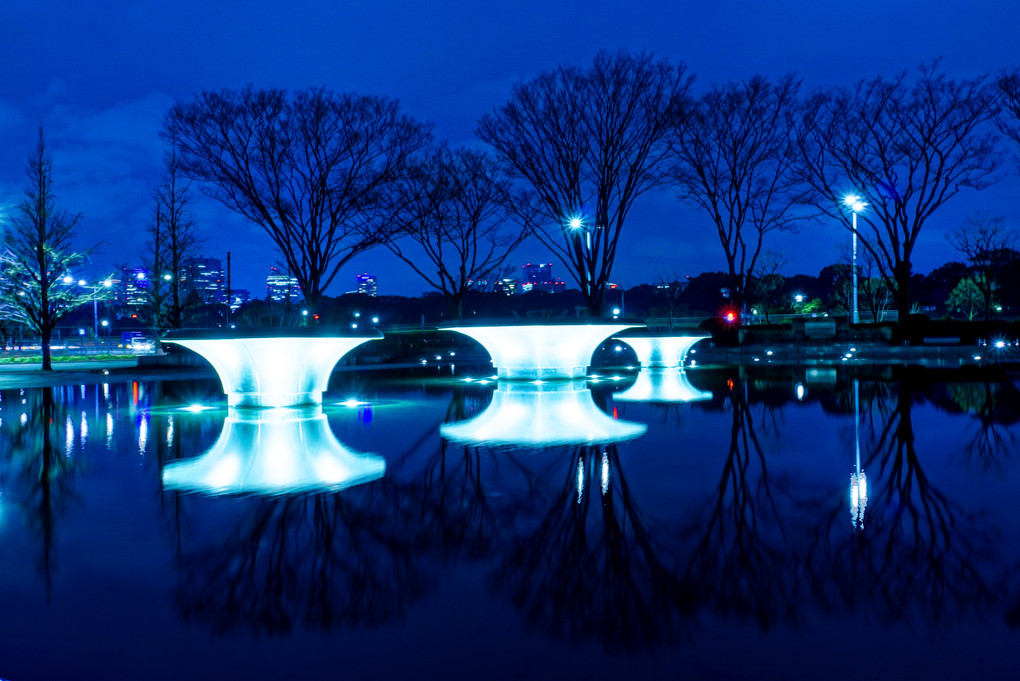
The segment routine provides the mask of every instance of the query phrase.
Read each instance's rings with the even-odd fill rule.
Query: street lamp
[[[567,220],[567,227],[576,233],[579,230],[584,229],[585,241],[586,245],[586,249],[590,254],[591,248],[591,235],[589,230],[585,229],[584,221],[580,216],[576,215],[571,217]]]
[[[857,215],[866,208],[868,204],[862,201],[859,196],[851,194],[846,196],[843,202],[852,211],[852,276],[851,307],[852,309],[851,324],[859,324],[858,301],[858,286],[856,262],[857,252]]]

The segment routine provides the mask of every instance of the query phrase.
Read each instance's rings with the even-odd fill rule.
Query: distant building
[[[502,278],[497,285],[496,290],[510,296],[515,295],[519,289],[519,283],[516,279],[510,278]]]
[[[229,303],[231,311],[235,311],[250,301],[250,291],[243,289],[231,289],[230,294],[230,299]]]
[[[122,268],[122,274],[117,293],[118,302],[124,305],[135,307],[145,306],[148,302],[149,274],[148,269],[143,267],[130,268]]]
[[[296,278],[289,276],[276,267],[270,267],[270,273],[266,279],[266,301],[299,303],[304,301],[304,297]]]
[[[527,263],[523,267],[522,283],[521,287],[523,292],[533,291],[541,291],[555,293],[565,292],[566,288],[566,283],[561,279],[555,279],[552,275],[552,263],[538,264]]]
[[[195,291],[203,302],[207,304],[225,304],[227,299],[225,279],[220,259],[211,258],[190,258],[183,261],[181,273],[182,284],[187,292]]]
[[[375,275],[367,274],[360,274],[356,276],[357,288],[358,293],[373,297],[377,297],[377,280]]]

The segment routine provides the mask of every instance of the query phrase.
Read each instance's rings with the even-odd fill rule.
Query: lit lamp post
[[[865,209],[868,204],[862,201],[860,197],[856,195],[849,195],[844,198],[844,205],[850,208],[852,215],[852,280],[851,303],[852,312],[851,317],[851,324],[859,324],[858,301],[858,284],[856,263],[857,253],[857,214]]]

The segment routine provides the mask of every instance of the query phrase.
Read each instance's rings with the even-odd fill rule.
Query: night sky
[[[712,83],[794,71],[803,78],[805,91],[914,68],[923,61],[942,56],[944,70],[956,77],[972,77],[1020,65],[1020,4],[1014,0],[874,1],[843,3],[793,0],[517,2],[512,3],[349,1],[181,0],[11,1],[0,16],[0,212],[21,200],[25,164],[39,125],[45,126],[61,206],[83,214],[80,245],[105,242],[87,275],[104,275],[118,264],[140,264],[153,191],[161,171],[160,121],[172,102],[201,90],[246,86],[298,89],[311,86],[398,98],[408,114],[435,123],[436,137],[458,144],[472,141],[476,117],[505,102],[512,83],[564,63],[587,65],[598,50],[624,48],[684,62],[697,77],[696,92]],[[641,197],[630,216],[612,278],[627,287],[652,282],[661,274],[691,275],[724,268],[723,252],[706,217],[678,203],[668,189]],[[199,195],[195,207],[207,257],[234,256],[233,286],[263,297],[266,269],[280,260],[265,233]],[[993,189],[959,196],[939,212],[922,235],[914,270],[924,273],[958,256],[942,235],[977,209],[1004,216],[1012,229],[1020,228],[1020,210],[1013,198],[1020,184],[1011,164],[1008,175]],[[784,274],[817,274],[822,266],[838,261],[850,238],[838,226],[818,224],[770,244],[791,256]],[[381,248],[353,260],[330,289],[332,296],[353,288],[357,272],[376,273],[381,294],[419,295],[427,286],[408,268]],[[537,242],[510,257],[515,264],[553,259]],[[554,259],[554,275],[566,278],[564,267]]]

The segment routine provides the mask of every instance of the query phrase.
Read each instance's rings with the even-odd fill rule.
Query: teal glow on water
[[[1,391],[0,404],[0,677],[12,679],[371,678],[878,678],[898,674],[936,678],[1014,678],[1013,646],[1020,631],[1020,527],[1014,517],[1020,490],[1020,397],[1014,377],[1003,373],[885,370],[855,377],[841,370],[689,371],[682,379],[691,401],[613,399],[636,384],[634,375],[584,386],[507,386],[448,377],[371,372],[338,376],[320,411],[276,414],[271,422],[227,410],[217,382],[152,382]],[[179,484],[180,474],[210,452],[215,489]]]

